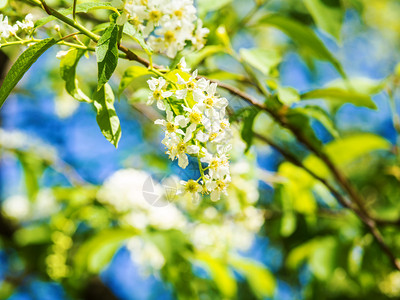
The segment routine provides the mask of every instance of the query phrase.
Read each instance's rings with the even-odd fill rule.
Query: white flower
[[[167,118],[166,120],[162,119],[158,119],[154,122],[155,124],[163,126],[167,136],[176,133],[178,133],[182,135],[186,135],[185,134],[182,129],[178,128],[181,127],[186,127],[186,126],[188,122],[184,116],[180,115],[179,115],[174,118],[173,113],[170,109],[167,109],[166,112]]]
[[[58,51],[56,55],[57,60],[58,59],[62,59],[67,55],[69,51],[65,51],[61,50],[62,51]]]
[[[203,26],[203,25],[201,20],[199,18],[197,21],[197,27],[195,31],[194,35],[192,39],[192,43],[195,50],[199,50],[204,47],[205,42],[205,38],[208,34],[209,33],[209,29],[201,27]]]
[[[165,136],[162,142],[167,148],[166,152],[171,160],[178,158],[178,165],[185,170],[189,163],[188,155],[195,156],[199,161],[199,168],[202,176],[196,180],[191,179],[187,182],[182,182],[184,191],[188,186],[196,187],[193,199],[198,200],[198,191],[209,194],[213,201],[219,200],[222,193],[227,194],[227,187],[231,180],[230,174],[228,152],[233,148],[230,143],[231,133],[229,120],[225,118],[225,113],[228,102],[227,98],[222,98],[216,95],[217,84],[203,78],[197,79],[197,69],[190,76],[186,76],[181,73],[176,73],[177,82],[165,87],[165,80],[159,87],[159,81],[152,79],[149,83],[151,90],[161,90],[166,88],[168,92],[174,93],[176,97],[165,103],[167,107],[167,120],[160,119],[155,122],[165,128]],[[181,59],[179,68],[188,69],[185,60]],[[202,169],[201,163],[208,163],[207,167]],[[187,81],[181,77],[188,78]]]
[[[188,135],[195,131],[197,127],[197,125],[202,124],[203,120],[204,122],[204,117],[202,112],[201,112],[195,104],[192,108],[187,107],[184,105],[182,105],[183,108],[187,113],[184,118],[186,124],[190,124],[188,128],[186,130],[186,134]]]
[[[25,20],[22,22],[16,21],[17,25],[22,29],[27,31],[31,29],[33,29],[34,25],[33,20],[33,16],[32,14],[28,14],[27,16],[26,14]]]
[[[187,41],[191,41],[195,49],[200,49],[205,42],[205,37],[209,30],[202,28],[201,21],[197,23],[197,29],[195,25],[197,19],[195,6],[193,4],[193,0],[129,0],[125,6],[125,11],[128,17],[128,22],[134,25],[138,31],[140,31],[148,44],[154,51],[164,53],[171,58],[175,57],[177,52],[182,50],[185,46]]]
[[[177,82],[178,84],[183,85],[184,85],[184,88],[176,91],[175,93],[177,98],[179,99],[183,99],[186,98],[188,92],[196,90],[198,88],[197,84],[196,79],[198,73],[196,69],[192,74],[192,76],[186,81],[178,74],[176,75],[178,79]]]
[[[6,16],[3,17],[3,14],[0,14],[0,37],[4,38],[5,39],[9,38],[10,36],[14,36],[18,30],[18,25],[9,25],[8,22],[8,17]]]
[[[150,273],[157,270],[161,269],[165,263],[165,259],[161,252],[155,245],[148,241],[147,241],[140,237],[132,237],[127,243],[127,247],[131,254],[131,259],[141,267],[144,273]]]
[[[223,178],[228,175],[229,175],[230,171],[229,166],[229,160],[226,154],[220,153],[217,154],[219,155],[213,155],[209,153],[206,156],[201,159],[201,163],[202,162],[208,163],[208,166],[209,174],[211,177],[216,179]]]
[[[184,138],[178,136],[174,136],[167,138],[163,140],[164,145],[166,145],[168,149],[167,153],[171,160],[175,160],[176,156],[178,159],[178,164],[181,168],[185,169],[189,163],[188,160],[187,154],[197,154],[200,150],[199,146],[195,145],[191,145],[189,142],[192,136],[192,132],[187,131]]]
[[[215,202],[219,200],[221,196],[221,193],[227,195],[227,187],[231,180],[230,181],[230,176],[226,176],[225,178],[221,178],[216,180],[213,180],[209,177],[207,177],[205,184],[206,188],[210,193],[211,191],[210,196],[211,200]]]
[[[5,214],[9,217],[13,218],[17,220],[22,221],[27,220],[30,215],[30,203],[27,197],[20,195],[16,195],[8,198],[2,203],[2,208]]]
[[[98,192],[97,197],[100,202],[114,208],[117,212],[122,214],[120,221],[133,227],[142,230],[149,226],[164,230],[171,229],[182,229],[186,224],[186,219],[177,207],[165,200],[167,191],[164,185],[162,186],[157,182],[146,172],[133,169],[125,169],[116,172],[108,178]]]
[[[177,70],[178,69],[184,72],[189,73],[190,73],[191,69],[187,67],[187,65],[186,61],[184,57],[183,56],[177,66]]]
[[[164,99],[170,97],[173,93],[169,91],[165,91],[164,88],[166,84],[166,80],[164,78],[160,77],[159,79],[153,78],[147,81],[149,85],[150,89],[153,93],[149,95],[147,103],[149,105],[153,104],[154,101],[157,101],[157,107],[161,110],[165,110]]]
[[[192,198],[195,203],[199,203],[198,202],[200,198],[199,192],[203,191],[202,190],[202,186],[194,180],[191,179],[186,182],[187,181],[182,181],[180,182],[182,186],[183,189],[179,192],[183,194],[190,193],[192,196]]]

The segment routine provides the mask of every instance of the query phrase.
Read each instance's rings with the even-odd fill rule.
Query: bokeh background
[[[27,193],[23,167],[17,155],[10,155],[5,148],[22,140],[44,156],[59,158],[60,168],[68,167],[75,176],[92,185],[100,185],[116,171],[126,168],[144,170],[158,179],[171,174],[185,177],[175,163],[167,160],[160,145],[161,132],[154,128],[150,120],[124,96],[115,104],[121,123],[123,135],[117,150],[105,140],[97,126],[95,112],[92,106],[72,100],[63,90],[58,73],[57,49],[52,49],[40,58],[28,72],[18,86],[18,91],[10,96],[0,111],[0,143],[3,147],[0,163],[0,198],[4,205],[13,196],[16,204],[7,211],[17,210],[23,217],[24,198]],[[391,271],[389,266],[382,267],[386,273],[376,279],[379,283],[371,283],[371,269],[366,271],[365,283],[360,283],[334,262],[330,261],[334,247],[327,252],[320,251],[320,256],[310,260],[294,271],[286,268],[288,253],[297,246],[317,236],[342,239],[368,239],[359,224],[355,234],[340,221],[333,221],[335,225],[318,228],[318,220],[307,224],[307,217],[297,217],[297,227],[288,235],[279,235],[280,217],[275,215],[276,185],[282,176],[278,171],[284,159],[275,149],[255,142],[249,153],[256,159],[256,167],[266,177],[257,181],[259,196],[257,205],[265,210],[265,222],[247,250],[239,250],[241,256],[251,258],[268,269],[276,278],[276,289],[270,299],[383,299],[400,297],[400,273]],[[398,38],[400,34],[400,4],[395,0],[343,1],[342,6],[344,11],[339,41],[316,27],[301,1],[270,1],[263,11],[277,11],[310,25],[318,36],[341,63],[349,78],[364,77],[365,87],[376,86],[393,73],[400,58]],[[267,29],[264,37],[245,30],[239,30],[230,38],[235,49],[271,46],[284,48],[282,60],[278,67],[280,85],[293,87],[301,93],[323,86],[339,77],[333,66],[320,60],[307,61],[291,43],[286,35],[276,29]],[[129,249],[122,245],[99,275],[99,280],[119,299],[175,299],[173,288],[154,273],[143,272],[142,267],[132,259]],[[18,251],[9,246],[5,239],[0,243],[0,280],[4,289],[9,279],[14,287],[7,299],[74,299],[59,281],[42,275],[34,270],[30,272]],[[339,107],[333,117],[338,132],[342,135],[364,132],[379,135],[394,145],[399,141],[393,122],[394,111],[386,92],[382,88],[372,98],[378,109],[373,109],[346,104]],[[227,10],[231,18],[242,19],[253,7],[252,1],[236,0],[206,15],[205,25],[228,22]],[[67,177],[53,168],[46,168],[37,180],[41,191],[71,185]],[[221,54],[208,63],[220,70],[236,73],[242,72],[229,56]],[[375,162],[366,160],[360,171],[360,185],[373,180],[364,173],[369,170],[377,176],[384,176]],[[342,219],[342,209],[328,196],[331,205],[322,204],[328,219]],[[97,71],[92,56],[79,65],[80,77],[91,77]],[[334,137],[319,123],[314,122],[313,127],[322,142],[327,143]],[[337,281],[343,280],[337,295],[324,292],[331,279]],[[244,285],[240,289],[240,299],[258,298]],[[355,265],[367,251],[353,246],[352,251]],[[399,195],[399,182],[392,178],[391,196]],[[322,99],[311,103],[329,111],[328,105]],[[262,133],[265,127],[261,117],[254,127]],[[22,228],[39,221],[18,221]],[[200,268],[194,272],[205,278],[210,275]],[[235,281],[240,282],[246,281],[239,273],[234,272]],[[365,194],[381,193],[370,185]],[[366,294],[361,290],[364,284],[372,287]],[[38,215],[51,204],[44,203],[43,208],[36,211]],[[53,214],[63,209],[62,205],[52,209]],[[113,80],[114,88],[118,87],[118,75]],[[126,62],[120,62],[119,69],[123,71]],[[320,210],[316,218],[326,218]],[[357,272],[362,273],[364,267],[356,266]],[[233,96],[227,95],[228,100],[237,101]],[[327,238],[320,243],[331,243]],[[9,59],[14,60],[16,56],[11,54]],[[396,213],[387,212],[388,217]]]

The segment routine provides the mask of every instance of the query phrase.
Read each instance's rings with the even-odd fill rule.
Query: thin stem
[[[265,142],[277,150],[289,161],[295,165],[301,168],[307,172],[313,177],[325,185],[332,194],[333,194],[340,204],[354,212],[357,215],[364,225],[366,225],[369,230],[372,234],[382,249],[386,254],[389,258],[392,264],[396,269],[400,270],[400,262],[394,255],[391,250],[385,242],[380,232],[376,226],[376,222],[363,213],[361,210],[356,207],[354,207],[353,203],[349,202],[327,181],[323,178],[319,176],[307,167],[296,157],[266,137],[262,136],[258,134],[254,133],[255,137]]]
[[[42,5],[44,9],[48,14],[53,16],[57,18],[67,24],[73,27],[81,32],[87,36],[95,42],[99,42],[100,37],[89,30],[75,21],[63,15],[57,11],[52,8],[48,6],[44,0],[41,0]]]
[[[79,49],[81,49],[93,52],[95,51],[95,48],[84,46],[86,45],[83,45],[62,41],[57,43],[57,44],[62,45],[63,45]]]
[[[73,5],[73,20],[76,21],[76,10],[77,0],[74,0]]]
[[[2,44],[0,44],[0,48],[3,48],[16,45],[23,45],[35,42],[39,42],[42,40],[32,38],[32,39],[27,40],[23,40],[11,42],[7,42]]]

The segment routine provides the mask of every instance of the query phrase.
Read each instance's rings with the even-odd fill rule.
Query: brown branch
[[[268,113],[277,123],[291,131],[298,141],[304,145],[308,149],[319,157],[326,165],[330,170],[337,181],[358,207],[356,210],[353,206],[349,206],[347,201],[341,202],[343,200],[341,196],[337,200],[345,206],[355,212],[369,229],[381,247],[390,259],[394,266],[400,271],[400,264],[389,248],[385,243],[379,231],[376,226],[376,222],[370,217],[364,205],[364,202],[341,171],[335,166],[328,156],[324,152],[312,145],[304,135],[302,131],[286,122],[285,117],[260,103],[253,97],[230,85],[216,80],[210,80],[220,85],[218,86],[240,97],[252,105]],[[65,17],[47,6],[44,0],[41,0],[43,7],[49,15],[54,15],[69,25],[81,31],[97,43],[98,38],[92,33],[72,20]],[[126,59],[139,62],[141,64],[147,67],[160,68],[158,65],[150,65],[148,60],[141,58],[123,45],[119,45],[119,50],[126,54]],[[335,192],[336,196],[340,193]]]
[[[400,262],[395,256],[391,250],[385,242],[380,232],[376,226],[376,222],[356,207],[354,207],[352,203],[348,201],[325,179],[319,176],[303,164],[299,159],[289,152],[284,149],[280,146],[269,139],[254,132],[255,137],[271,146],[281,153],[288,161],[299,167],[303,169],[316,179],[325,185],[338,201],[341,205],[347,208],[355,213],[359,218],[367,227],[379,245],[388,257],[393,265],[396,269],[400,270]],[[381,223],[388,222],[381,220]]]

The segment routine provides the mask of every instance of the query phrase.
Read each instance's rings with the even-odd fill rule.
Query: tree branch
[[[339,196],[338,200],[341,204],[355,212],[369,229],[381,247],[390,259],[395,267],[400,271],[400,264],[389,248],[385,243],[379,231],[376,226],[376,222],[370,217],[364,205],[363,199],[361,198],[341,171],[333,164],[328,155],[310,143],[301,130],[286,122],[285,117],[281,115],[264,105],[258,102],[255,98],[228,84],[215,80],[210,81],[216,82],[220,87],[240,97],[250,104],[268,113],[278,124],[292,132],[296,139],[324,162],[340,185],[346,192],[354,203],[358,205],[358,209],[348,204],[334,188],[331,192],[335,191],[335,197]],[[97,43],[100,37],[76,22],[64,16],[46,5],[45,0],[41,0],[43,7],[48,14],[56,17],[71,26],[79,30]],[[119,50],[125,53],[126,59],[136,61],[145,66],[157,69],[161,67],[154,65],[150,65],[148,60],[141,58],[124,46],[119,45]],[[324,180],[322,177],[317,180]]]

